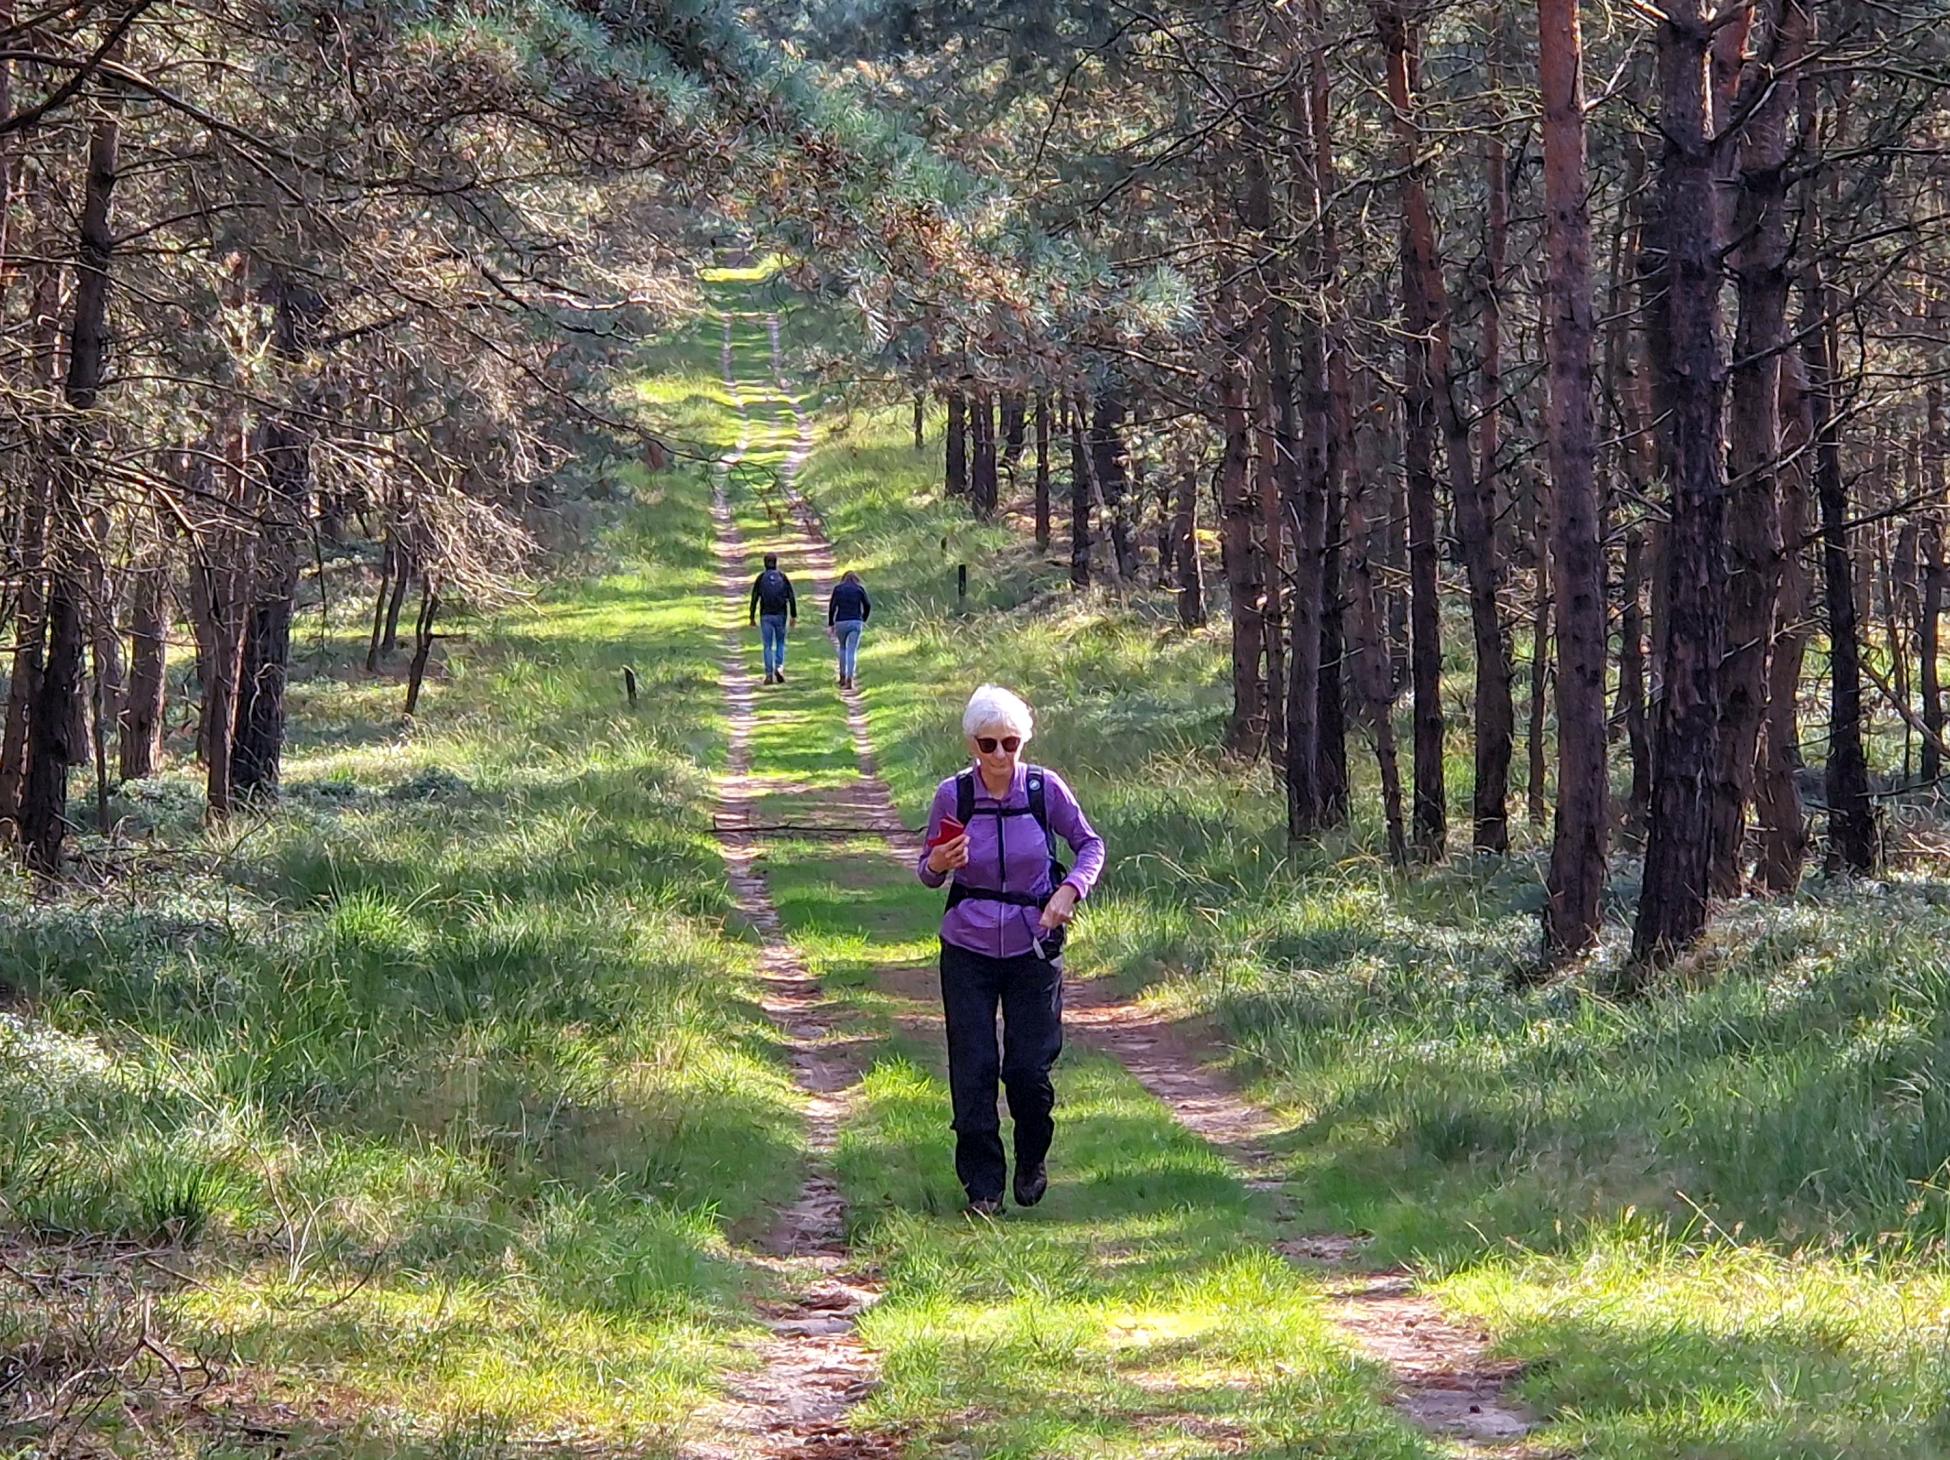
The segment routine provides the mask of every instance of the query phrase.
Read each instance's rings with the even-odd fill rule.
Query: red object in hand
[[[964,824],[952,816],[944,816],[939,829],[926,845],[932,849],[953,840],[963,834],[966,829]]]

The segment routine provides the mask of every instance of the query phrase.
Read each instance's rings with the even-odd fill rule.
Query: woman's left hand
[[[1066,883],[1057,888],[1041,911],[1040,926],[1046,930],[1065,925],[1072,920],[1078,900],[1078,892],[1073,885]]]

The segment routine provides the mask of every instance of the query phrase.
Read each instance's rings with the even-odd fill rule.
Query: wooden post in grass
[[[638,684],[637,677],[633,668],[626,666],[623,670],[624,683],[629,707],[633,710],[638,706]]]
[[[968,569],[966,564],[962,563],[957,566],[957,586],[958,608],[965,608],[968,583]]]

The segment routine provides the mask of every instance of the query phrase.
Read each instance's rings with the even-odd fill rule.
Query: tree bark
[[[1035,426],[1035,491],[1034,522],[1035,542],[1039,549],[1048,550],[1052,539],[1049,398],[1046,393],[1038,393],[1034,410]]]
[[[1551,529],[1545,485],[1532,474],[1527,484],[1529,540],[1536,544],[1531,607],[1531,635],[1528,675],[1526,816],[1532,825],[1542,826],[1548,813],[1545,709],[1550,681],[1551,574],[1553,557],[1547,535]]]
[[[945,493],[951,497],[966,495],[969,488],[966,425],[967,397],[957,388],[947,393],[947,418],[944,436],[945,450]]]
[[[99,99],[90,128],[64,398],[72,417],[59,425],[49,517],[49,583],[42,673],[27,725],[24,783],[18,817],[19,836],[29,868],[49,878],[61,872],[66,824],[68,767],[86,757],[84,748],[75,744],[73,710],[81,679],[85,584],[81,576],[82,541],[87,519],[86,457],[96,434],[93,414],[105,379],[108,343],[107,303],[113,259],[112,199],[119,172],[121,92],[112,81]],[[111,48],[110,59],[120,61],[120,42]]]
[[[390,597],[387,604],[385,624],[380,646],[380,654],[382,658],[396,650],[399,642],[398,627],[404,599],[414,576],[416,567],[413,556],[405,544],[395,538],[394,577]]]
[[[408,687],[404,713],[409,719],[416,714],[426,669],[435,637],[434,623],[442,602],[441,593],[431,573],[423,577],[423,597],[415,632],[415,649],[410,665]]]
[[[3,740],[0,744],[0,814],[15,834],[27,770],[29,728],[41,683],[46,635],[48,518],[51,505],[51,483],[44,474],[28,482],[14,549],[21,587],[15,610],[15,637]],[[40,384],[49,389],[58,386],[60,273],[54,264],[37,265],[38,279],[31,296],[30,343]]]
[[[1120,392],[1108,387],[1095,396],[1090,429],[1091,466],[1106,510],[1108,532],[1118,575],[1128,584],[1136,581],[1138,567],[1129,509],[1130,494],[1122,429],[1125,408]]]
[[[1710,816],[1709,888],[1717,896],[1735,896],[1743,887],[1746,816],[1753,786],[1758,738],[1765,712],[1766,660],[1774,635],[1781,569],[1778,497],[1780,359],[1785,345],[1791,245],[1786,206],[1790,89],[1776,84],[1747,121],[1741,140],[1733,261],[1739,309],[1729,381],[1728,438],[1728,606],[1719,731]],[[1752,64],[1798,67],[1804,50],[1805,14],[1796,0],[1787,0],[1772,58]]]
[[[1271,399],[1265,368],[1253,372],[1251,389],[1253,426],[1252,486],[1256,502],[1255,544],[1261,557],[1262,587],[1260,602],[1261,639],[1264,656],[1265,745],[1268,757],[1285,782],[1290,812],[1289,835],[1302,835],[1290,825],[1294,791],[1286,772],[1288,692],[1287,651],[1283,628],[1284,505]],[[1311,779],[1311,755],[1305,773]]]
[[[1413,844],[1417,857],[1426,861],[1439,861],[1446,852],[1447,822],[1444,753],[1445,728],[1441,699],[1441,645],[1438,570],[1436,484],[1433,460],[1434,427],[1426,341],[1412,332],[1405,340],[1404,451],[1407,507],[1407,550],[1410,584],[1411,678],[1414,737],[1413,806]]]
[[[994,517],[998,506],[998,491],[994,401],[991,392],[978,386],[973,396],[971,420],[972,468],[970,491],[972,506],[977,516],[986,520]]]
[[[1026,442],[1027,411],[1025,397],[1021,392],[1006,392],[1002,394],[1000,410],[1001,418],[1002,458],[1013,472],[1023,454]]]
[[[1475,470],[1467,425],[1462,414],[1460,381],[1451,346],[1450,303],[1437,252],[1432,211],[1422,173],[1424,151],[1418,111],[1420,37],[1398,0],[1376,0],[1375,16],[1387,63],[1387,86],[1402,164],[1403,276],[1410,330],[1425,337],[1429,382],[1444,440],[1459,548],[1468,581],[1475,654],[1475,779],[1472,802],[1473,842],[1478,851],[1503,852],[1508,848],[1507,789],[1514,736],[1513,673],[1499,606],[1502,574],[1492,512]]]
[[[1810,261],[1805,272],[1802,324],[1808,395],[1815,429],[1813,476],[1821,524],[1824,596],[1829,635],[1830,699],[1829,744],[1825,778],[1831,861],[1848,872],[1869,873],[1877,866],[1877,841],[1863,738],[1859,629],[1855,577],[1847,536],[1849,493],[1842,462],[1840,424],[1834,401],[1834,333],[1838,316],[1833,291],[1822,276],[1817,240],[1811,240]]]
[[[1664,289],[1651,318],[1656,392],[1671,484],[1671,508],[1661,556],[1666,589],[1659,638],[1662,690],[1654,727],[1652,804],[1643,883],[1634,930],[1629,989],[1641,986],[1649,969],[1669,960],[1696,939],[1706,923],[1711,790],[1720,715],[1720,668],[1725,628],[1724,354],[1721,340],[1713,136],[1706,79],[1712,31],[1702,0],[1682,0],[1656,28],[1662,135],[1655,269]]]
[[[912,442],[914,451],[919,452],[925,450],[925,400],[922,392],[915,391],[912,403]]]
[[[1311,153],[1295,168],[1303,188],[1302,205],[1311,210],[1317,267],[1316,295],[1324,304],[1309,326],[1318,332],[1325,395],[1310,402],[1311,429],[1319,435],[1324,449],[1309,461],[1324,474],[1312,485],[1324,504],[1320,599],[1322,627],[1318,687],[1317,763],[1323,824],[1344,824],[1350,808],[1343,673],[1346,657],[1343,576],[1344,551],[1350,540],[1345,504],[1347,472],[1354,455],[1353,419],[1344,320],[1343,282],[1336,216],[1328,202],[1337,188],[1327,53],[1328,37],[1322,0],[1307,0],[1303,8],[1307,61],[1303,79],[1297,71],[1293,86],[1305,85],[1305,100],[1289,96],[1297,133],[1311,142]],[[1388,730],[1391,775],[1394,757],[1392,724]],[[1395,811],[1399,823],[1399,783],[1397,775]]]
[[[131,652],[127,702],[121,728],[120,751],[120,776],[125,782],[153,776],[161,765],[166,685],[168,624],[165,568],[157,561],[134,574],[131,596]]]
[[[1091,582],[1091,524],[1090,520],[1092,489],[1088,454],[1084,438],[1083,399],[1079,394],[1069,410],[1071,477],[1070,582],[1075,589],[1089,588]]]
[[[1924,565],[1919,620],[1918,668],[1921,697],[1921,715],[1925,729],[1920,766],[1922,780],[1933,787],[1942,777],[1944,770],[1939,744],[1944,734],[1944,711],[1940,677],[1940,634],[1945,582],[1944,521],[1944,444],[1945,416],[1941,383],[1933,378],[1926,388],[1926,431],[1921,446],[1924,491],[1927,506],[1920,522],[1920,547]]]
[[[1808,831],[1797,777],[1801,767],[1798,685],[1811,632],[1808,578],[1800,545],[1807,539],[1809,458],[1813,437],[1812,415],[1799,351],[1789,351],[1782,359],[1780,406],[1783,454],[1787,464],[1779,478],[1780,539],[1783,544],[1782,577],[1778,598],[1777,631],[1769,659],[1767,701],[1755,795],[1758,837],[1757,882],[1769,894],[1789,894],[1798,886],[1808,847]]]
[[[1545,948],[1554,955],[1581,951],[1597,940],[1607,847],[1606,716],[1607,644],[1605,577],[1599,494],[1595,478],[1596,437],[1589,379],[1595,342],[1582,51],[1577,0],[1538,0],[1540,72],[1544,125],[1548,305],[1549,455],[1552,482],[1549,566],[1557,628],[1558,791],[1544,933]]]
[[[1179,621],[1184,628],[1193,629],[1203,626],[1207,619],[1202,564],[1197,542],[1197,522],[1199,487],[1199,475],[1194,469],[1182,469],[1177,479],[1173,531],[1176,574],[1176,599]]]
[[[1266,728],[1265,684],[1262,676],[1263,640],[1261,556],[1253,542],[1258,513],[1250,475],[1250,408],[1246,355],[1235,341],[1224,346],[1218,390],[1224,446],[1219,471],[1222,562],[1230,604],[1233,696],[1225,744],[1231,754],[1244,758],[1257,756],[1264,744]]]
[[[1394,683],[1391,659],[1383,630],[1383,600],[1374,563],[1386,551],[1387,523],[1370,521],[1367,505],[1372,496],[1387,500],[1380,485],[1383,479],[1374,450],[1374,430],[1359,433],[1361,460],[1345,494],[1349,639],[1346,680],[1353,688],[1360,718],[1367,730],[1374,751],[1382,791],[1385,831],[1390,864],[1405,867],[1410,857],[1404,823],[1399,759],[1392,714]]]
[[[1643,827],[1650,810],[1651,776],[1646,678],[1644,592],[1644,532],[1635,524],[1626,534],[1622,581],[1621,642],[1617,713],[1625,731],[1630,765],[1630,779],[1625,815],[1630,826]]]
[[[390,535],[384,547],[375,595],[372,623],[366,660],[366,669],[369,674],[377,674],[379,667],[387,606],[392,589],[392,580],[398,555],[396,545]]]

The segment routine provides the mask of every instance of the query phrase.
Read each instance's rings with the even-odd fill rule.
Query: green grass
[[[1058,1066],[1060,1126],[1050,1194],[1042,1206],[993,1228],[960,1217],[938,1043],[913,1024],[928,1012],[890,993],[890,970],[932,970],[940,901],[873,836],[812,837],[768,837],[764,866],[770,892],[797,952],[852,1013],[865,1071],[836,1155],[856,1256],[881,1274],[886,1296],[862,1321],[862,1335],[883,1357],[883,1381],[854,1423],[906,1432],[917,1455],[990,1457],[1357,1454],[1405,1459],[1434,1453],[1379,1402],[1376,1375],[1327,1334],[1314,1284],[1272,1254],[1273,1228],[1224,1159],[1186,1132],[1113,1061],[1072,1052]],[[762,823],[846,823],[857,774],[824,640],[803,631],[802,671],[764,692],[751,742]],[[766,493],[741,480],[733,494],[734,512],[755,551],[770,526]],[[769,369],[763,330],[740,327],[734,339],[743,376]],[[778,403],[752,400],[760,430],[781,428]],[[802,618],[817,613],[802,575]]]
[[[754,1326],[751,1299],[771,1284],[739,1246],[797,1186],[803,1159],[799,1101],[756,1000],[750,947],[724,930],[730,907],[711,829],[708,770],[723,757],[714,659],[720,644],[704,472],[641,481],[605,541],[606,575],[555,584],[495,623],[474,623],[409,730],[398,723],[398,684],[365,679],[359,605],[347,603],[299,667],[283,807],[205,841],[190,768],[128,790],[118,804],[184,852],[180,871],[101,898],[32,905],[10,896],[0,963],[22,1002],[0,1016],[0,1208],[15,1266],[67,1268],[72,1250],[108,1253],[97,1283],[59,1304],[0,1279],[0,1349],[122,1353],[147,1301],[166,1352],[223,1366],[246,1413],[269,1405],[306,1455],[488,1454],[549,1439],[672,1450]],[[93,1438],[109,1451],[146,1454],[183,1414],[153,1360],[124,1371],[130,1394],[95,1410]],[[112,1259],[130,1244],[167,1246],[161,1267]],[[0,1453],[43,1432],[0,1421]],[[702,365],[647,393],[692,393]],[[638,673],[642,708],[623,707],[624,666]]]
[[[1033,756],[1069,777],[1111,849],[1111,870],[1072,939],[1074,972],[1109,977],[1175,1015],[1206,1022],[1260,1097],[1282,1113],[1295,1220],[1315,1229],[1371,1232],[1373,1258],[1419,1265],[1444,1301],[1481,1316],[1508,1351],[1538,1363],[1525,1391],[1556,1421],[1540,1440],[1600,1457],[1940,1454],[1946,1364],[1939,1316],[1950,1117],[1941,1071],[1950,1067],[1949,920],[1943,883],[1913,875],[1861,888],[1814,878],[1798,898],[1730,910],[1697,956],[1645,1000],[1622,1004],[1605,994],[1623,949],[1638,865],[1616,856],[1604,948],[1580,968],[1532,982],[1544,863],[1538,838],[1519,825],[1517,855],[1401,876],[1383,865],[1371,765],[1354,737],[1355,824],[1312,847],[1289,848],[1272,774],[1216,756],[1227,696],[1225,625],[1186,634],[1160,595],[1069,592],[1064,567],[1005,526],[980,526],[939,496],[939,418],[916,455],[906,404],[856,412],[814,460],[806,481],[846,562],[861,569],[878,606],[860,660],[874,737],[899,801],[917,821],[933,783],[960,762],[959,705],[982,679],[1018,687],[1040,711]],[[1466,720],[1454,715],[1446,773],[1454,810],[1467,807]],[[1466,703],[1467,662],[1449,663],[1449,700]],[[955,563],[971,565],[970,601],[955,601]],[[1902,1319],[1862,1317],[1899,1294]],[[1711,1357],[1722,1343],[1752,1366]]]
[[[1399,876],[1383,866],[1359,746],[1356,824],[1316,848],[1288,848],[1270,775],[1214,756],[1226,696],[1224,626],[1187,635],[1152,595],[1074,594],[1021,536],[938,500],[939,427],[912,453],[907,405],[822,411],[804,486],[877,603],[860,664],[881,768],[913,821],[961,754],[959,705],[982,678],[1022,688],[1043,716],[1033,754],[1075,783],[1113,858],[1073,940],[1072,974],[1107,978],[1206,1029],[1285,1127],[1286,1224],[1113,1063],[1072,1050],[1059,1065],[1059,1140],[1047,1202],[991,1228],[958,1217],[938,1042],[884,975],[929,966],[938,902],[869,835],[770,837],[766,879],[795,947],[852,1013],[864,1073],[837,1155],[855,1246],[887,1291],[862,1324],[886,1371],[856,1420],[903,1430],[918,1456],[1433,1455],[1380,1404],[1380,1378],[1331,1336],[1314,1283],[1269,1255],[1282,1229],[1361,1230],[1529,1366],[1523,1390],[1550,1422],[1536,1449],[1626,1460],[1948,1454],[1949,896],[1919,875],[1741,908],[1649,999],[1606,998],[1624,927],[1582,968],[1527,983],[1543,866],[1525,832],[1517,856]],[[7,885],[0,976],[17,995],[0,1019],[0,1357],[55,1356],[26,1374],[33,1395],[96,1354],[127,1360],[87,1432],[106,1454],[265,1454],[232,1420],[261,1414],[307,1456],[493,1456],[563,1445],[673,1453],[751,1334],[765,1276],[743,1249],[805,1169],[798,1098],[758,1007],[751,944],[736,932],[710,822],[709,778],[725,751],[706,469],[740,434],[718,368],[722,324],[710,316],[649,350],[639,396],[688,463],[622,494],[597,576],[567,576],[458,644],[407,727],[395,678],[363,675],[362,606],[345,596],[301,637],[284,805],[206,836],[190,768],[121,791],[114,809],[167,855],[136,879],[44,904]],[[854,771],[818,610],[806,600],[787,685],[765,692],[752,745],[764,823],[843,813]],[[794,427],[770,386],[749,391],[750,451],[729,485],[754,560],[789,524],[776,476]],[[762,312],[782,284],[764,265],[707,279],[746,379],[770,381]],[[144,1331],[191,1379],[222,1369],[225,1399],[192,1416]],[[0,1455],[44,1453],[49,1428],[24,1408],[0,1416]],[[1460,732],[1444,769],[1459,807],[1469,776]],[[819,344],[825,320],[794,312],[787,344]],[[1635,865],[1619,858],[1612,908],[1629,906]],[[623,667],[640,676],[641,709],[622,707]]]

